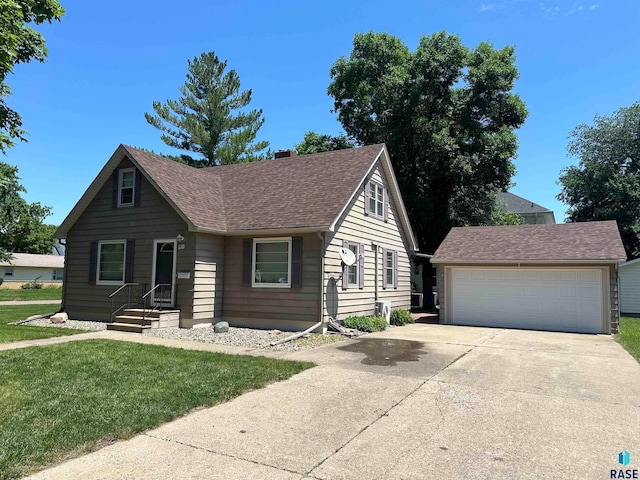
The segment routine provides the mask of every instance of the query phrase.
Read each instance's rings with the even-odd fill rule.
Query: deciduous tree
[[[251,90],[240,91],[240,78],[234,69],[227,71],[227,62],[219,60],[212,51],[196,57],[188,62],[188,72],[186,82],[180,89],[182,96],[175,100],[168,100],[164,103],[156,101],[152,104],[155,114],[145,113],[145,118],[149,124],[164,132],[160,138],[169,146],[201,155],[195,158],[185,154],[174,159],[199,167],[239,163],[270,158],[270,152],[263,152],[268,146],[268,141],[256,141],[257,132],[263,124],[262,110],[247,110],[252,94]]]
[[[55,242],[53,236],[56,226],[47,225],[42,222],[51,213],[51,209],[37,202],[29,204],[20,194],[26,191],[20,183],[17,174],[18,168],[0,161],[0,261],[8,260],[11,252],[49,254]]]
[[[619,109],[610,116],[596,116],[592,125],[581,124],[571,132],[568,152],[579,159],[578,165],[570,166],[562,171],[559,180],[562,190],[557,198],[569,206],[567,213],[569,221],[617,220],[627,255],[633,258],[640,257],[640,101],[628,107]]]
[[[497,49],[487,43],[481,43],[473,49],[464,46],[459,37],[442,32],[421,38],[416,50],[412,52],[400,39],[389,34],[369,32],[355,35],[351,56],[338,58],[330,70],[332,80],[327,91],[334,99],[334,108],[347,134],[361,144],[386,143],[416,235],[423,251],[433,252],[453,225],[489,224],[497,220],[495,190],[508,188],[515,170],[512,160],[516,156],[517,140],[514,130],[522,125],[527,115],[525,104],[513,90],[518,74],[513,46]]]
[[[345,149],[354,147],[355,143],[347,138],[343,133],[336,136],[319,134],[313,131],[306,132],[302,141],[295,145],[295,149],[298,154],[310,154]]]

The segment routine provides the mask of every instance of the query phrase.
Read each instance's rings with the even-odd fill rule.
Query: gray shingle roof
[[[537,262],[554,261],[607,261],[616,262],[626,260],[626,255],[618,229],[616,221],[589,222],[545,225],[492,226],[486,227],[457,227],[452,229],[434,254],[433,263],[492,262],[526,261]]]
[[[524,198],[509,192],[504,192],[498,191],[498,203],[502,204],[508,212],[518,214],[530,214],[551,212],[551,210]]]
[[[364,147],[256,162],[197,169],[130,146],[123,146],[126,150],[168,197],[187,217],[195,226],[225,232],[236,232],[246,230],[289,229],[313,227],[328,227],[346,204],[383,149],[383,143]]]

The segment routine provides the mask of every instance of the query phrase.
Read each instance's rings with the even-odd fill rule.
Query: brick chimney
[[[291,156],[296,156],[296,152],[291,150],[287,150],[281,149],[279,151],[275,152],[275,156],[274,157],[275,159],[293,157]]]

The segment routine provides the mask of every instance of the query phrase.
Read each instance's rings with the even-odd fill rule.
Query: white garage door
[[[449,318],[453,324],[545,330],[591,333],[602,333],[602,278],[600,270],[560,269],[507,269],[451,268],[451,298]]]

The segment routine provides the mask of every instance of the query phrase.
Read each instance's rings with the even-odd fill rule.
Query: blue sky
[[[638,27],[640,4],[637,0],[555,0],[361,1],[254,1],[210,2],[183,0],[89,2],[61,0],[67,13],[61,22],[39,28],[48,42],[48,62],[19,65],[8,80],[14,91],[9,104],[21,114],[30,140],[13,147],[2,161],[17,165],[29,199],[54,207],[48,222],[60,224],[120,142],[168,153],[158,131],[146,123],[142,113],[151,110],[152,101],[176,98],[186,76],[187,60],[211,50],[238,72],[243,87],[253,89],[253,107],[262,108],[266,121],[258,137],[269,141],[272,149],[289,148],[301,140],[306,130],[335,134],[343,131],[332,110],[332,99],[326,95],[331,64],[341,55],[349,55],[354,34],[370,30],[398,35],[413,51],[420,36],[442,30],[459,35],[470,48],[485,40],[498,48],[514,44],[521,76],[515,87],[531,113],[518,134],[520,143],[514,192],[555,211],[557,221],[562,221],[566,207],[555,199],[560,187],[555,183],[562,168],[578,161],[566,156],[568,133],[580,123],[590,123],[596,114],[607,115],[640,99],[640,37]]]

